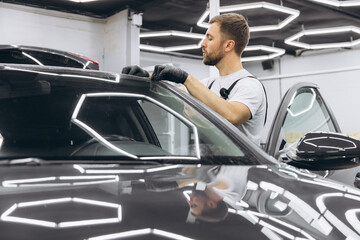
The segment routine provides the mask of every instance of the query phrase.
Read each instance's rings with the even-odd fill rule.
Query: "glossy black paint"
[[[186,167],[195,167],[194,165],[174,166],[153,165],[99,164],[94,165],[84,164],[64,164],[34,166],[14,165],[0,167],[1,194],[0,201],[0,239],[95,239],[269,239],[273,236],[286,238],[297,237],[303,239],[345,239],[351,235],[354,240],[358,238],[359,223],[360,191],[328,181],[289,166],[251,166],[248,171],[246,192],[241,201],[243,205],[236,208],[229,206],[229,213],[225,220],[215,223],[211,223],[200,220],[190,221],[187,197],[194,187],[188,186],[181,188],[159,190],[149,186],[148,181],[173,181],[187,177],[181,172]],[[222,166],[236,172],[241,170],[246,166]],[[280,210],[275,207],[275,201],[281,201],[287,206]],[[355,218],[347,218],[345,213],[353,210]],[[210,167],[204,166],[196,170],[203,171]],[[138,173],[130,173],[136,169]]]
[[[0,101],[0,131],[2,135],[0,153],[0,239],[92,239],[295,239],[360,239],[360,191],[347,185],[326,179],[315,174],[276,161],[252,143],[230,124],[187,94],[165,82],[152,83],[149,79],[88,70],[22,65],[1,64],[0,69]],[[157,94],[171,102],[170,95],[174,94],[191,107],[199,112],[229,138],[227,144],[233,144],[242,151],[242,156],[214,156],[203,154],[197,159],[189,159],[184,156],[164,156],[159,153],[151,159],[133,158],[120,154],[110,156],[90,154],[78,157],[74,151],[81,148],[83,142],[92,138],[82,135],[71,135],[69,124],[83,95],[101,92],[122,92],[134,94]],[[188,204],[195,189],[207,195],[210,190],[215,191],[215,197],[224,200],[227,211],[226,217],[216,222],[207,222],[203,216],[194,215],[195,204]],[[69,135],[80,144],[68,141]],[[10,118],[22,114],[23,118]],[[59,123],[54,129],[52,123]],[[59,101],[66,103],[62,106]]]

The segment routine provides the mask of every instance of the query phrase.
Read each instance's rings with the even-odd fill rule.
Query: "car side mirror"
[[[311,170],[330,170],[350,168],[359,165],[360,147],[360,140],[340,133],[318,132],[306,133],[299,141],[295,152],[289,152],[286,154],[289,160],[288,164],[301,168],[305,168]]]

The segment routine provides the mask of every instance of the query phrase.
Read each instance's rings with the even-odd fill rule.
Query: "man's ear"
[[[217,202],[213,200],[211,200],[211,199],[207,201],[207,204],[209,208],[213,209],[217,208]]]
[[[226,40],[225,43],[225,52],[230,52],[233,48],[234,50],[235,45],[235,41],[233,40]]]

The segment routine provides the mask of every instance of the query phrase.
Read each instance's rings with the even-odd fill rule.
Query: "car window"
[[[27,56],[28,57],[38,61],[44,65],[53,66],[67,67],[82,68],[84,67],[84,65],[68,57],[57,54],[49,53],[49,52],[29,51],[24,51],[24,52]]]
[[[20,64],[43,65],[52,66],[67,67],[80,68],[84,68],[84,65],[68,57],[58,54],[42,51],[44,52],[38,51],[29,51],[31,50],[24,51],[16,49],[4,49],[0,51],[0,63],[13,63]]]
[[[275,137],[275,139],[270,138],[269,143],[269,153],[278,159],[287,160],[286,153],[291,150],[296,150],[297,143],[306,133],[319,131],[332,132],[336,132],[337,130],[336,124],[330,114],[331,114],[320,94],[317,88],[305,86],[297,89],[293,93],[286,96],[288,102],[281,105],[281,113],[279,119],[282,124],[278,124],[274,129],[278,129],[278,135],[274,132],[271,136]]]
[[[152,93],[151,97],[140,94],[120,93],[100,93],[92,94],[91,93],[83,95],[83,101],[77,105],[78,112],[75,112],[73,122],[84,129],[87,133],[96,139],[91,145],[87,145],[81,150],[76,152],[76,155],[86,155],[98,145],[96,148],[97,154],[101,153],[107,155],[112,155],[123,154],[131,157],[136,156],[188,156],[191,158],[201,158],[201,156],[244,156],[243,152],[225,135],[209,121],[190,106],[176,98],[167,96],[167,97]],[[105,146],[110,145],[110,151]]]
[[[18,50],[8,49],[4,49],[0,51],[0,62],[3,63],[8,63],[27,64],[34,64],[38,65],[37,63],[28,57],[24,55],[23,55],[22,51]]]
[[[320,131],[335,132],[335,127],[324,104],[323,100],[318,92],[318,90],[314,88],[300,88],[293,96],[288,106],[285,119],[283,125],[283,130],[285,137],[287,143],[293,143],[305,134],[309,132]]]

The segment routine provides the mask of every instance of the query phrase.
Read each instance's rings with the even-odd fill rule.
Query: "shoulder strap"
[[[216,80],[213,80],[208,87],[209,91],[210,90],[212,86],[215,81]]]
[[[265,95],[265,99],[266,107],[265,111],[264,126],[266,123],[267,119],[268,103],[267,95],[266,90],[264,86],[261,81],[256,78],[253,76],[247,76],[247,77],[256,79],[257,80],[260,82],[263,88],[264,93]],[[230,92],[235,85],[239,80],[244,79],[242,78],[237,80],[230,86],[229,90],[228,88],[229,94]]]
[[[261,84],[263,88],[265,96],[266,106],[265,114],[264,125],[266,124],[267,119],[268,105],[268,100],[266,90],[264,86],[260,80],[258,80]]]

